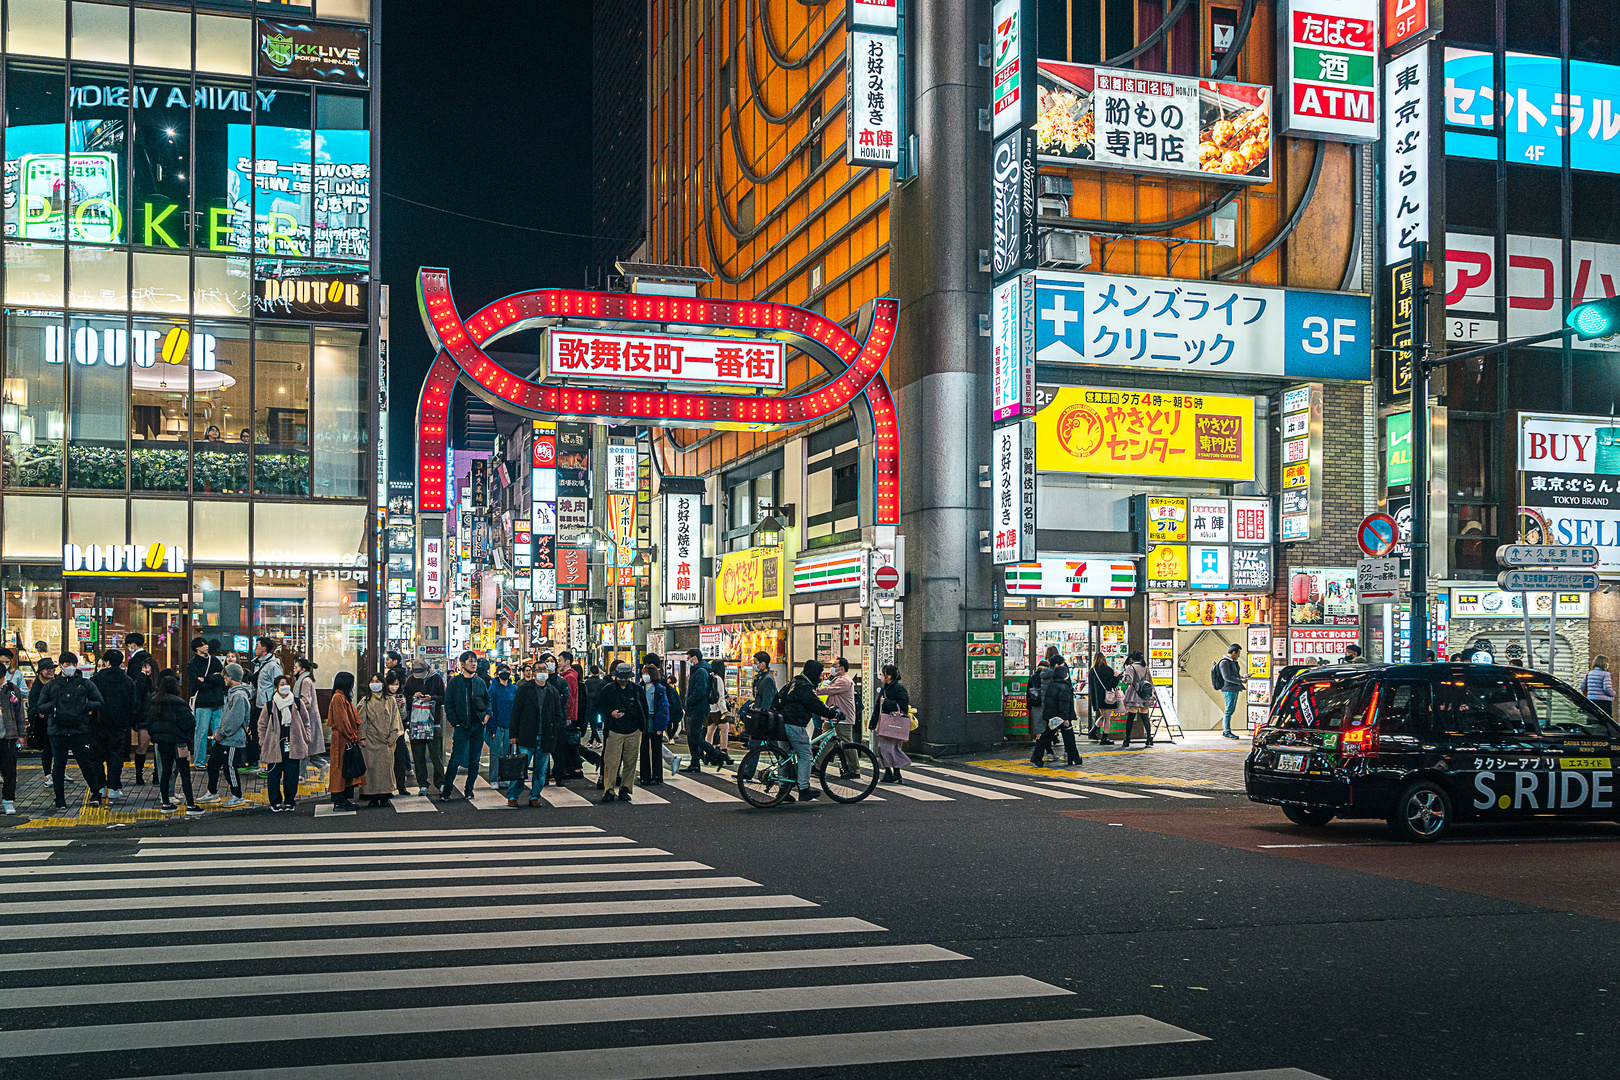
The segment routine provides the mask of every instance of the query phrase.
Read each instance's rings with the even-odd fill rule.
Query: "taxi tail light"
[[[1371,757],[1377,754],[1378,743],[1377,728],[1373,718],[1376,707],[1376,693],[1360,722],[1360,726],[1352,728],[1342,733],[1340,738],[1341,752],[1344,757],[1359,756]]]

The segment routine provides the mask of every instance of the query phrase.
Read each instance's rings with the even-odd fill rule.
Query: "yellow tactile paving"
[[[1025,762],[1011,761],[1000,759],[984,759],[963,763],[971,766],[995,771],[1058,779],[1081,779],[1128,783],[1141,785],[1150,784],[1161,786],[1188,787],[1207,787],[1216,786],[1210,781],[1159,777],[1148,775],[1118,774],[1088,772],[1075,769],[1062,770],[1036,767]]]
[[[15,826],[18,830],[121,824],[163,819],[183,815],[183,811],[166,814],[157,809],[120,810],[80,805],[75,816],[56,816],[32,818]],[[326,774],[301,780],[299,787],[300,796],[324,794],[328,784]],[[266,805],[268,801],[264,791],[244,793],[244,797],[249,804]],[[226,808],[221,804],[207,804],[199,807],[208,813],[246,810],[247,806]]]

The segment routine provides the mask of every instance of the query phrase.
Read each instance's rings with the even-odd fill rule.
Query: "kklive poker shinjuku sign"
[[[1108,389],[1065,387],[1035,417],[1038,471],[1130,476],[1193,477],[1233,481],[1255,480],[1255,403],[1253,398]]]

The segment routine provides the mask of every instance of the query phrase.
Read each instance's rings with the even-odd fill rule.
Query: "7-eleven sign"
[[[1121,597],[1133,595],[1136,590],[1137,572],[1135,562],[1121,561],[1112,556],[1083,556],[1076,559],[1048,559],[1008,566],[1004,574],[1008,594],[1065,597]]]

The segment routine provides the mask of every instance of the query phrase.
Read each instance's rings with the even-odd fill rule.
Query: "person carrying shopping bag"
[[[1061,733],[1064,742],[1066,766],[1072,767],[1080,765],[1082,760],[1077,751],[1074,732],[1077,716],[1074,705],[1074,688],[1068,665],[1060,658],[1049,669],[1050,674],[1046,677],[1042,708],[1047,726],[1045,731],[1037,741],[1030,762],[1038,767],[1044,767],[1044,757]]]
[[[1113,745],[1108,731],[1112,721],[1111,712],[1123,704],[1123,695],[1119,690],[1119,678],[1108,663],[1104,654],[1098,651],[1088,674],[1088,701],[1092,723],[1090,733],[1100,745]]]
[[[911,731],[909,693],[903,684],[897,667],[893,664],[882,667],[880,684],[874,696],[873,729],[877,746],[876,755],[884,771],[880,782],[892,784],[903,783],[901,769],[913,764],[902,748]]]
[[[1153,746],[1153,733],[1149,714],[1154,700],[1154,692],[1152,680],[1141,650],[1130,652],[1120,678],[1120,688],[1123,692],[1123,706],[1126,712],[1124,736],[1121,747],[1130,747],[1133,725],[1139,721],[1143,731],[1145,747]]]
[[[328,787],[335,808],[339,810],[357,810],[357,806],[350,797],[350,791],[361,786],[364,776],[352,777],[345,776],[344,759],[349,746],[362,743],[358,716],[351,700],[354,688],[354,675],[343,670],[334,677],[333,692],[329,701],[327,722],[331,730]]]

